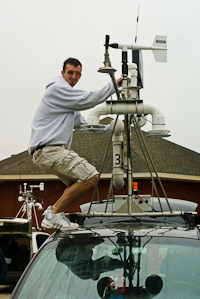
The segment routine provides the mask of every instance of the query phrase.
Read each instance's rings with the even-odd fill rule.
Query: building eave
[[[0,175],[0,182],[9,181],[26,181],[26,180],[30,181],[34,180],[39,181],[45,180],[43,181],[52,181],[59,180],[55,175],[49,174],[16,174],[14,175]],[[179,181],[196,182],[200,182],[200,176],[189,175],[166,173],[159,172],[158,174],[160,178],[160,179],[169,180]],[[133,173],[133,175],[134,179],[150,179],[151,177],[149,173],[145,172],[141,173]],[[100,178],[106,180],[111,179],[111,173],[102,173]],[[156,177],[155,174],[152,176]]]
[[[171,173],[166,173],[158,172],[158,175],[160,179],[168,180],[181,181],[200,182],[200,176],[190,175],[175,174]],[[142,173],[133,173],[133,178],[136,179],[150,179],[151,177],[150,173],[144,172]],[[109,179],[111,178],[111,174],[109,173],[103,173],[101,176],[102,179]],[[153,174],[153,177],[156,178],[156,176],[157,175]]]

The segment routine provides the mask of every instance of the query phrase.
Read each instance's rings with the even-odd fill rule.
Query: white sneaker
[[[46,214],[41,224],[42,227],[48,229],[59,229],[62,231],[74,230],[78,228],[80,226],[76,223],[72,223],[64,214],[65,213],[58,213],[50,219],[51,220],[47,219]]]
[[[43,212],[42,216],[45,216],[53,210],[55,208],[52,206],[48,206],[46,210]]]

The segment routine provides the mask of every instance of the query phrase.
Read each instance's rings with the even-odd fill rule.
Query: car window
[[[9,285],[15,285],[19,279],[21,275],[27,266],[30,260],[31,254],[31,246],[30,237],[26,236],[27,235],[13,234],[2,234],[4,235],[0,235],[0,247],[5,257],[5,258],[7,265],[7,273],[3,283]]]
[[[59,299],[64,298],[70,299],[87,298],[115,298],[114,295],[118,298],[159,298],[199,298],[200,256],[199,241],[190,239],[159,237],[126,237],[121,233],[117,237],[103,238],[67,238],[49,243],[45,246],[33,262],[23,281],[19,287],[15,298],[30,298],[34,299],[38,298],[55,298]]]
[[[30,238],[26,236],[14,235],[4,235],[0,237],[0,247],[3,251],[4,255],[8,262],[8,272],[11,271],[23,271],[26,267],[30,260]]]

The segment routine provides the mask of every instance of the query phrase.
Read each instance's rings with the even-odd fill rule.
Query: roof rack
[[[99,212],[91,212],[87,213],[87,212],[70,213],[66,213],[64,214],[68,216],[76,214],[77,216],[90,217],[164,217],[162,216],[167,217],[181,216],[190,214],[191,215],[197,215],[197,212],[176,211],[175,211],[171,211],[173,212],[152,212],[134,213],[117,213],[105,212],[107,213]]]

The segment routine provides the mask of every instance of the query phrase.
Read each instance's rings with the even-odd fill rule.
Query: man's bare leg
[[[99,179],[99,175],[95,175],[90,179],[84,182],[77,182],[71,185],[70,187],[66,188],[66,189],[62,195],[54,205],[54,207],[53,211],[50,212],[53,214],[59,213],[61,212],[65,212],[68,207],[73,203],[77,201],[81,196],[90,190],[95,187]]]

